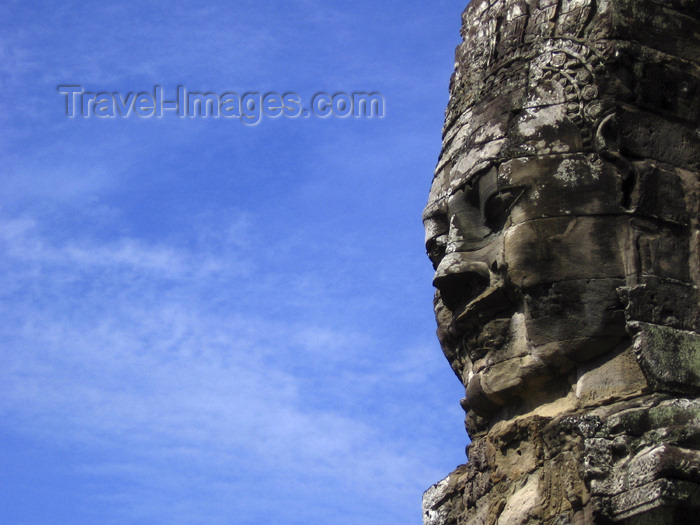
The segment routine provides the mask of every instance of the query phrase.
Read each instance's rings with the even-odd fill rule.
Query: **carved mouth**
[[[515,312],[516,302],[501,282],[488,288],[481,294],[462,308],[454,312],[448,331],[450,338],[459,345],[459,353],[468,356],[473,362],[482,357],[493,347],[498,345],[497,341],[491,340],[479,340],[486,326],[500,320],[509,321]],[[502,328],[494,330],[492,334],[498,337],[502,337],[498,332],[507,329],[507,322]]]

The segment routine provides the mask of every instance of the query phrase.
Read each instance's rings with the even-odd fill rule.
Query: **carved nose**
[[[433,284],[439,291],[444,305],[450,310],[454,312],[457,308],[470,302],[485,290],[490,285],[490,272],[487,264],[483,262],[469,261],[467,253],[453,252],[445,256],[440,263],[435,273]]]

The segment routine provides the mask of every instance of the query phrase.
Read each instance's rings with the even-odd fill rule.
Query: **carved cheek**
[[[587,217],[560,217],[532,220],[512,227],[506,232],[504,244],[504,254],[510,279],[516,286],[525,287],[577,279],[624,278],[623,249],[616,231],[625,227],[627,219],[623,217],[616,218],[606,217]]]

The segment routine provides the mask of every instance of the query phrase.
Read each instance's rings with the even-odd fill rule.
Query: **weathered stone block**
[[[644,393],[648,388],[648,383],[637,360],[631,350],[627,349],[613,357],[604,356],[581,366],[578,370],[578,378],[576,384],[576,395],[583,406],[588,407],[604,404]]]
[[[634,322],[629,325],[634,332],[634,351],[648,379],[659,391],[683,394],[700,394],[700,334],[675,329],[668,327],[638,322]]]

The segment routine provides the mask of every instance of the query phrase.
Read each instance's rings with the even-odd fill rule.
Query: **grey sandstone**
[[[465,390],[466,427],[471,439],[467,462],[424,493],[423,512],[424,525],[625,524],[695,523],[700,509],[700,105],[700,2],[693,0],[472,0],[465,12],[443,132],[443,146],[423,216],[428,254],[435,268],[435,311],[441,348]]]

